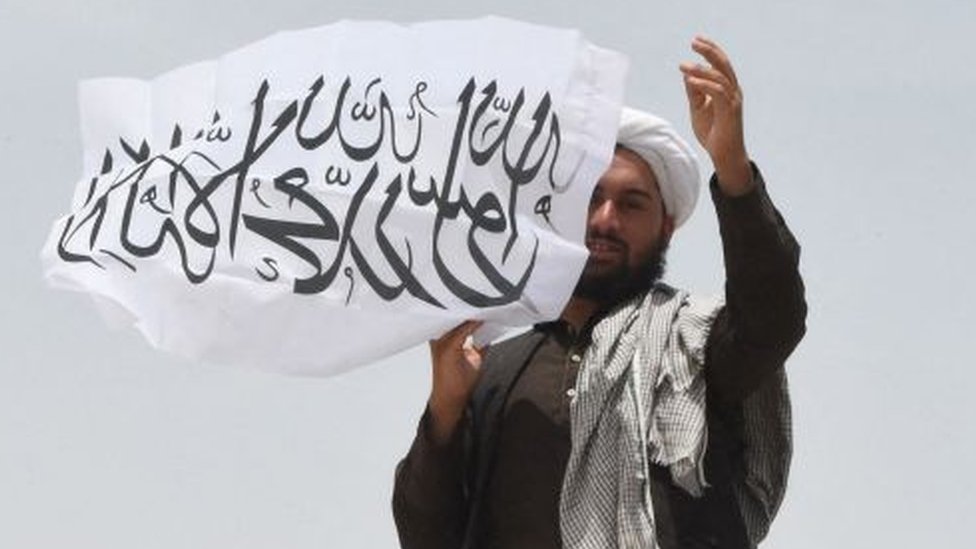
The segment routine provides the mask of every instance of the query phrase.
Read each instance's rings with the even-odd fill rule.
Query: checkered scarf
[[[660,283],[649,292],[617,308],[596,325],[577,380],[576,396],[571,403],[571,452],[561,492],[560,517],[563,544],[567,549],[656,548],[654,519],[650,493],[650,462],[669,468],[674,482],[693,495],[700,495],[704,487],[703,461],[707,440],[704,364],[705,347],[711,325],[721,307],[721,302],[698,299]],[[735,489],[752,543],[763,537],[782,496],[789,459],[789,409],[784,380],[770,391],[763,390],[744,411],[747,452],[745,483]]]

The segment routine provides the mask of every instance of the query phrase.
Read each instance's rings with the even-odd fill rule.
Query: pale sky
[[[49,289],[42,280],[38,253],[54,219],[66,212],[81,168],[76,89],[79,79],[101,76],[150,77],[178,66],[214,57],[282,29],[303,28],[346,18],[413,21],[497,14],[553,26],[578,28],[593,42],[631,56],[628,102],[664,115],[691,136],[677,64],[692,57],[688,44],[696,32],[710,35],[730,51],[745,92],[747,145],[767,178],[770,193],[803,246],[802,269],[808,287],[808,335],[788,364],[794,401],[795,455],[787,499],[764,547],[799,549],[830,547],[965,547],[976,485],[970,472],[976,441],[972,345],[976,224],[968,214],[976,201],[968,160],[976,158],[976,69],[976,4],[967,1],[675,2],[576,1],[488,2],[366,0],[161,2],[1,0],[0,22],[0,160],[5,176],[0,238],[9,258],[1,272],[5,292],[0,332],[0,548],[396,548],[389,503],[394,465],[407,449],[430,386],[426,348],[418,348],[334,379],[283,377],[197,363],[155,351],[133,331],[110,331],[84,296]],[[721,293],[723,276],[714,212],[705,200],[671,245],[668,281],[704,293]]]

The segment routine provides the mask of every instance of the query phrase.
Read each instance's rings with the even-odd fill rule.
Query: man
[[[433,364],[432,392],[412,448],[397,470],[393,505],[401,542],[404,548],[754,547],[764,535],[781,499],[789,460],[789,410],[782,365],[804,333],[805,304],[797,266],[799,249],[768,198],[760,175],[748,158],[743,137],[741,92],[727,55],[713,41],[698,37],[691,46],[708,64],[681,64],[695,134],[716,169],[710,183],[723,241],[727,279],[725,306],[698,299],[658,282],[670,236],[692,210],[699,177],[690,150],[665,122],[650,115],[625,109],[613,162],[594,190],[588,213],[586,243],[590,255],[573,296],[558,321],[537,325],[529,332],[485,350],[467,342],[479,323],[466,322],[430,344]]]

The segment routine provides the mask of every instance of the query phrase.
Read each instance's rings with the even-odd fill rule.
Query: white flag
[[[154,346],[191,357],[291,373],[333,375],[431,339],[466,318],[480,318],[499,326],[516,326],[556,317],[568,299],[588,254],[582,243],[589,193],[612,158],[627,62],[621,55],[588,44],[578,33],[495,18],[468,21],[434,22],[404,26],[382,22],[343,22],[307,30],[280,33],[211,61],[182,67],[149,81],[116,78],[85,81],[79,86],[84,162],[69,213],[55,223],[43,253],[46,276],[54,285],[90,293],[112,319],[136,326]]]

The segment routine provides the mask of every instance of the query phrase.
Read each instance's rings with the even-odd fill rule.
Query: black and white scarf
[[[657,548],[650,490],[649,463],[668,467],[675,483],[696,497],[704,488],[703,461],[707,438],[704,362],[706,344],[711,326],[722,305],[721,301],[696,298],[660,283],[649,292],[618,307],[594,327],[591,343],[583,359],[570,412],[572,449],[563,483],[560,502],[560,523],[564,547],[568,549]],[[784,378],[768,384],[744,402],[746,479],[736,490],[751,541],[756,544],[765,534],[783,494],[791,449],[789,404]]]

